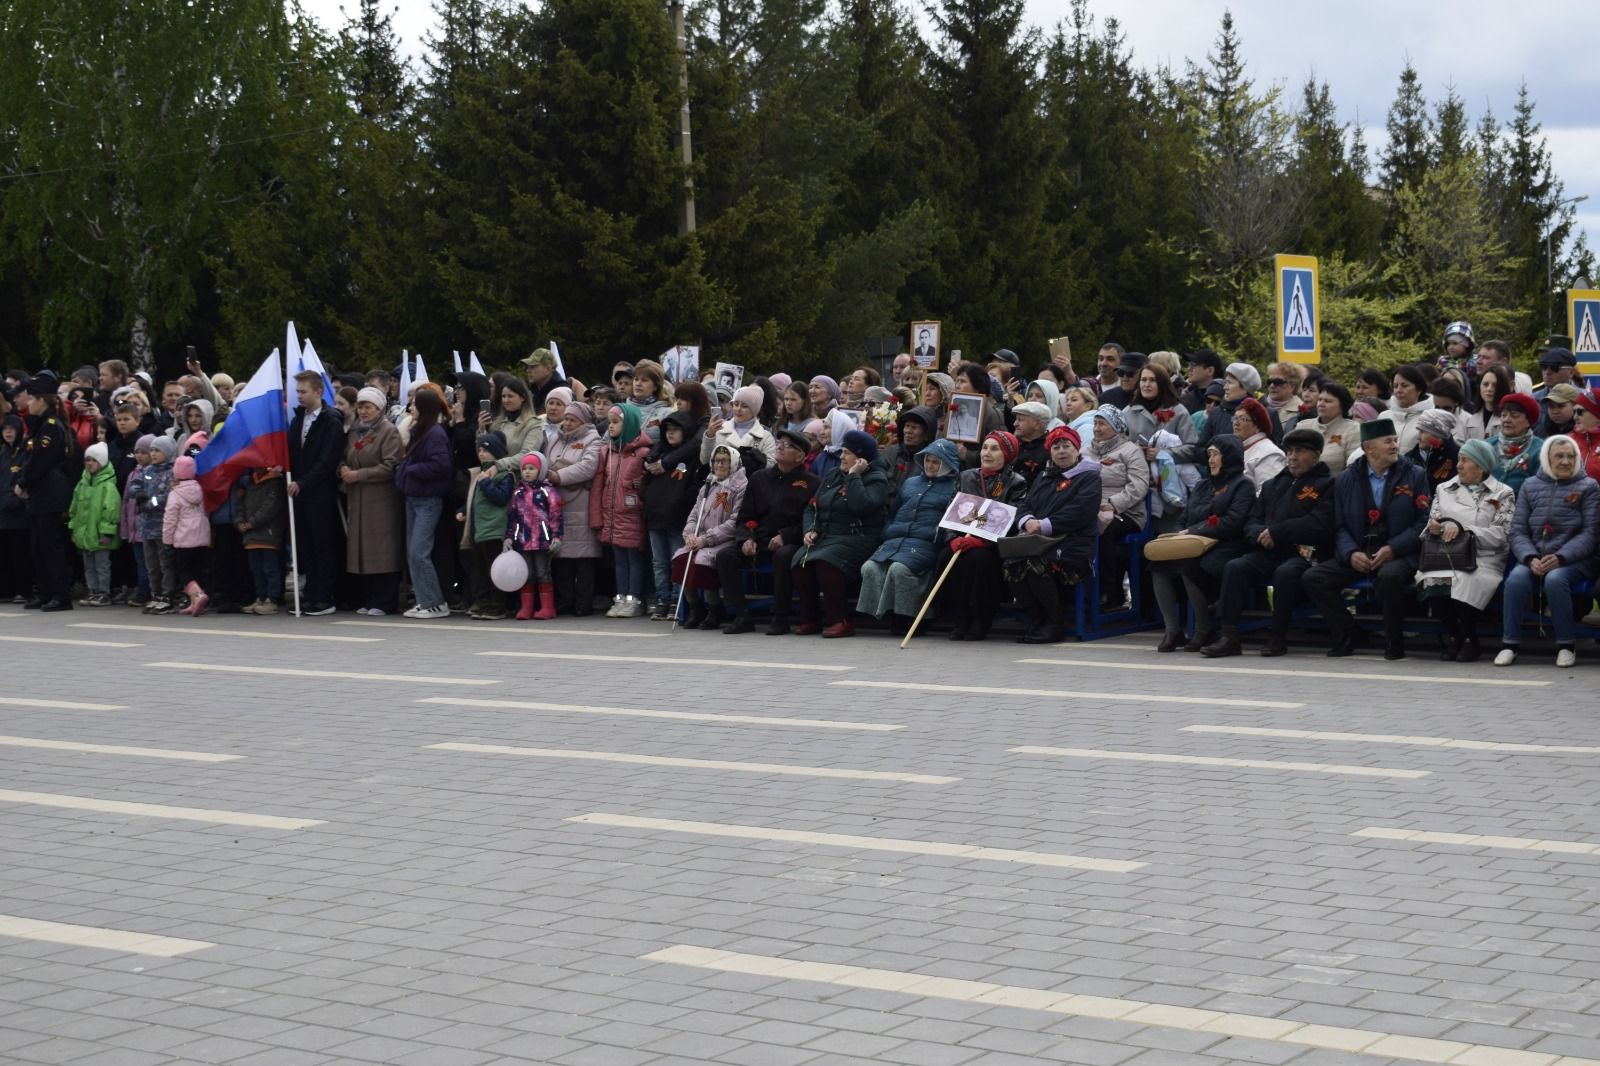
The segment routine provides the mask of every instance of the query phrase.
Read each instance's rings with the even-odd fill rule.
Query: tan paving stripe
[[[916,996],[1036,1010],[1052,1014],[1110,1020],[1182,1031],[1243,1037],[1306,1048],[1323,1049],[1399,1060],[1467,1066],[1600,1066],[1600,1060],[1409,1036],[1378,1031],[1313,1024],[1280,1018],[1166,1005],[1131,999],[1062,993],[1021,986],[929,976],[917,973],[813,962],[680,945],[638,956],[643,960],[715,971],[812,982],[843,987],[885,990]]]
[[[474,707],[516,709],[584,714],[626,716],[688,721],[885,732],[903,730],[903,725],[815,719],[659,710],[655,709],[625,708],[510,700],[476,699],[456,697],[432,697],[420,699],[416,703]]]
[[[162,661],[144,664],[149,667],[273,676],[325,678],[332,679],[382,681],[422,684],[484,686],[500,684],[499,680],[415,675],[364,673],[279,667],[262,667],[186,662]]]
[[[1439,737],[1267,728],[1197,724],[1184,727],[1181,731],[1187,732],[1327,741],[1371,743],[1529,754],[1600,754],[1600,747],[1481,741]]]
[[[12,790],[0,790],[0,802],[46,806],[95,812],[202,822],[243,827],[292,830],[326,824],[320,820],[289,818],[223,810],[206,809]]]
[[[1428,776],[1431,771],[1421,770],[1300,762],[1199,756],[1178,754],[1035,746],[1018,746],[1006,750],[1013,753],[1081,758],[1191,765],[1264,769],[1406,779],[1414,779]]]
[[[829,683],[834,686],[864,687],[921,691],[986,694],[1120,702],[1141,702],[1268,709],[1301,709],[1305,703],[1279,701],[1111,692],[1004,687],[955,685],[915,682],[844,680]]]
[[[248,639],[264,639],[356,643],[379,643],[385,638],[375,637],[359,637],[306,633],[269,632],[249,629],[230,629],[206,627],[197,627],[181,623],[161,630],[162,634],[236,637]],[[103,630],[135,631],[145,633],[151,632],[148,625],[104,623],[74,623],[69,627]]]
[[[103,928],[54,922],[0,914],[0,936],[100,949],[117,952],[170,958],[215,946],[208,942]]]
[[[95,711],[115,711],[128,709],[125,705],[119,705],[13,697],[0,697],[0,706],[11,706],[29,708]]]
[[[743,667],[755,670],[792,670],[826,672],[845,672],[855,669],[850,666],[780,662],[756,662],[716,658],[650,657],[629,654],[624,658],[627,664],[642,663],[672,665],[695,665],[738,668]],[[599,662],[620,666],[624,662],[616,655],[546,652],[503,651],[492,650],[476,652],[479,656],[509,657]]]
[[[893,781],[922,784],[946,784],[956,782],[962,778],[889,771],[875,771],[782,764],[758,763],[655,756],[619,752],[541,748],[454,742],[426,745],[427,750],[434,750],[547,758],[558,758],[644,765],[726,770],[747,772],[845,779]]]
[[[139,643],[86,640],[78,640],[63,638],[0,635],[0,641],[20,643],[43,644],[95,648],[132,648],[145,646]]]
[[[1600,854],[1600,842],[1561,840],[1409,830],[1395,827],[1368,827],[1349,834],[1354,837],[1423,843],[1582,855]]]
[[[794,830],[769,827],[642,817],[596,812],[565,819],[570,822],[677,833],[762,841],[775,841],[863,850],[951,857],[1106,872],[1126,873],[1145,867],[1144,862],[1111,860],[1049,852],[992,848],[969,844],[889,838]]]
[[[1387,683],[1421,683],[1435,685],[1462,685],[1492,687],[1543,687],[1551,685],[1551,681],[1476,677],[1453,674],[1446,675],[1342,672],[1213,665],[1214,660],[1191,660],[1181,663],[1142,662],[1138,663],[1118,663],[1095,659],[1022,658],[1013,661],[1022,664],[1052,665],[1081,669],[1090,664],[1095,671],[1100,669],[1219,674],[1270,677],[1376,681]],[[1084,651],[1098,650],[1099,645],[1085,646]]]
[[[11,736],[0,736],[0,746],[131,756],[210,763],[233,761],[245,758],[240,755],[169,749],[125,746]]]

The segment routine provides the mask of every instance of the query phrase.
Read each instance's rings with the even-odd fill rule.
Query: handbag
[[[1446,542],[1439,535],[1428,534],[1424,536],[1418,566],[1419,571],[1428,572],[1435,571],[1472,572],[1477,569],[1476,537],[1472,531],[1462,529],[1453,540]]]
[[[1038,534],[1024,534],[1013,536],[1002,537],[996,543],[997,552],[1001,560],[1039,557],[1066,539],[1066,535],[1046,536]]]
[[[1172,533],[1159,536],[1144,545],[1144,555],[1147,560],[1153,562],[1181,561],[1198,558],[1217,543],[1216,538],[1190,533]]]

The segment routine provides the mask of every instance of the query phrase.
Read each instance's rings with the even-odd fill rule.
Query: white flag
[[[420,351],[416,359],[416,371],[414,379],[414,383],[420,385],[429,381]]]
[[[459,352],[459,350],[453,350],[453,366],[454,372],[458,375],[463,372],[463,367]]]
[[[476,355],[475,351],[469,352],[469,371],[482,375],[486,374]]]
[[[555,360],[555,367],[557,375],[563,379],[567,377],[562,361],[559,348],[556,342],[553,339],[549,341],[549,348]]]
[[[412,386],[411,371],[411,359],[407,350],[403,350],[400,381],[399,386],[399,402],[403,410],[409,403]]]

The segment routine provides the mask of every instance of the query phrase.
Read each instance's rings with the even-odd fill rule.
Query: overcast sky
[[[1368,127],[1370,147],[1380,148],[1384,118],[1408,57],[1417,69],[1431,105],[1453,85],[1465,101],[1474,123],[1487,106],[1503,121],[1510,116],[1521,81],[1527,80],[1567,196],[1590,195],[1590,201],[1578,205],[1580,226],[1588,232],[1590,245],[1600,251],[1600,66],[1576,48],[1576,42],[1594,37],[1595,0],[1523,0],[1514,4],[1484,0],[1359,0],[1298,4],[1269,0],[1090,0],[1096,18],[1119,18],[1137,62],[1147,66],[1165,62],[1180,70],[1186,57],[1200,62],[1214,43],[1223,9],[1232,9],[1249,69],[1259,86],[1279,82],[1293,99],[1311,72],[1328,83],[1342,119]],[[406,48],[416,55],[434,19],[429,0],[396,0],[394,19]],[[1027,0],[1028,17],[1047,30],[1068,15],[1071,0]],[[305,0],[306,7],[330,27],[341,24],[340,0]]]

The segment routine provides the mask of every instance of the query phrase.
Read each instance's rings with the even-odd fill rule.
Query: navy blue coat
[[[1547,468],[1525,482],[1517,496],[1510,537],[1511,551],[1517,562],[1526,563],[1545,554],[1558,555],[1563,566],[1580,566],[1585,574],[1592,576],[1596,569],[1595,551],[1600,540],[1600,485],[1583,474],[1581,468],[1573,478],[1557,482]]]
[[[1379,499],[1374,501],[1369,482],[1369,463],[1363,454],[1334,479],[1335,559],[1346,564],[1357,550],[1372,555],[1386,543],[1390,546],[1396,559],[1415,563],[1420,554],[1422,536],[1428,523],[1431,501],[1427,473],[1403,456],[1386,471]],[[1369,519],[1369,511],[1379,511],[1376,522]]]
[[[944,471],[940,477],[930,480],[925,473],[914,473],[900,487],[898,508],[883,529],[883,541],[871,557],[871,561],[885,563],[899,562],[916,574],[926,573],[931,568],[937,553],[938,523],[956,492],[959,461],[954,444],[942,439],[933,442],[919,454],[923,456],[936,455],[944,463]]]

